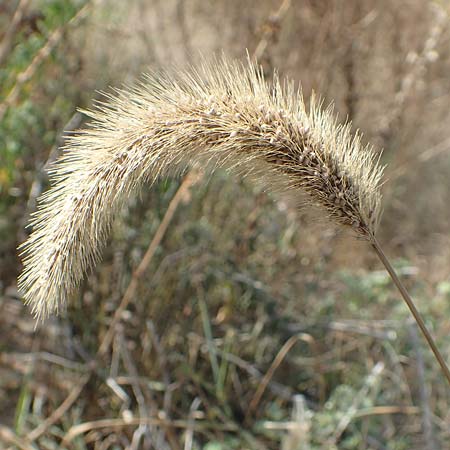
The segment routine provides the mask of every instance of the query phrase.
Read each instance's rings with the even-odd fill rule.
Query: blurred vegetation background
[[[450,206],[450,2],[446,0],[248,0],[2,0],[0,12],[0,449],[297,449],[419,449],[436,450],[450,447],[450,391],[400,298],[366,244],[341,231],[322,226],[286,202],[224,172],[201,176],[199,182],[166,179],[129,202],[116,222],[102,261],[88,277],[64,314],[37,328],[16,290],[16,278],[21,268],[16,249],[30,231],[25,226],[36,207],[36,199],[48,186],[47,168],[61,154],[66,133],[84,126],[84,117],[76,108],[90,106],[102,90],[138,79],[142,73],[175,65],[183,67],[218,52],[240,59],[256,55],[269,79],[274,68],[302,84],[306,99],[314,89],[328,102],[333,101],[342,120],[349,118],[380,151],[387,166],[383,217],[379,234],[446,357],[450,362]]]

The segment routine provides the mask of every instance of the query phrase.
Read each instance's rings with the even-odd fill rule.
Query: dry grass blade
[[[363,386],[353,400],[353,401],[349,408],[339,422],[333,435],[328,443],[330,449],[331,448],[335,447],[340,438],[356,414],[359,406],[365,399],[373,387],[379,380],[380,376],[384,369],[384,365],[382,362],[378,362],[372,369]]]
[[[32,442],[39,438],[43,434],[46,432],[49,427],[59,420],[79,397],[82,391],[90,379],[90,375],[88,375],[83,377],[82,381],[75,387],[67,397],[55,411],[44,421],[37,427],[28,434],[28,440]]]
[[[268,384],[272,378],[276,370],[283,361],[293,346],[300,340],[311,343],[313,337],[305,333],[301,333],[301,334],[293,336],[287,340],[278,353],[264,377],[258,385],[258,387],[252,399],[249,404],[249,407],[246,414],[246,421],[250,417],[253,412],[257,407],[265,390],[266,390]]]
[[[143,418],[132,418],[128,420],[120,419],[102,419],[83,423],[72,426],[65,435],[61,445],[62,447],[66,446],[78,436],[92,430],[104,428],[115,428],[132,427],[144,424],[147,425],[163,426],[167,425],[175,428],[186,429],[191,426],[195,430],[214,429],[222,431],[237,431],[238,427],[233,424],[212,424],[209,422],[197,420],[193,426],[188,421],[180,420],[171,420],[154,417],[145,417]]]
[[[19,437],[15,434],[13,430],[3,425],[0,425],[0,439],[5,443],[11,444],[20,449],[21,450],[35,450],[34,446],[26,440]]]
[[[91,127],[70,137],[65,153],[51,171],[53,187],[41,197],[38,210],[32,222],[33,232],[22,247],[24,270],[19,279],[19,288],[39,320],[59,310],[90,267],[99,259],[101,246],[105,241],[116,212],[131,193],[138,192],[145,183],[152,183],[160,177],[178,173],[195,164],[210,168],[225,167],[263,183],[270,190],[286,193],[301,203],[317,207],[334,223],[351,228],[360,236],[371,243],[405,299],[450,382],[450,372],[413,304],[375,240],[375,233],[381,210],[380,186],[383,171],[371,149],[363,146],[359,135],[350,134],[350,125],[339,125],[331,109],[323,110],[315,97],[311,97],[309,109],[305,105],[302,94],[288,81],[282,84],[275,74],[273,84],[266,83],[261,68],[250,62],[243,64],[230,62],[223,58],[202,64],[199,68],[173,75],[164,72],[148,76],[142,84],[109,96],[108,102],[98,104],[95,110],[85,112],[93,119]]]

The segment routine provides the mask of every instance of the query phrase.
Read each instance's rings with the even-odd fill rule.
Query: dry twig
[[[0,67],[8,57],[10,53],[13,46],[13,41],[16,31],[20,24],[28,6],[31,0],[20,0],[17,6],[11,21],[8,28],[5,33],[0,44]]]
[[[76,25],[84,18],[86,17],[90,6],[88,2],[86,5],[82,7],[72,19],[67,23],[54,30],[50,35],[45,45],[38,51],[29,65],[24,71],[17,75],[16,81],[12,89],[0,105],[0,121],[2,120],[9,107],[13,105],[17,101],[23,85],[29,81],[32,78],[43,61],[48,58],[54,48],[55,48],[62,38],[67,27]]]

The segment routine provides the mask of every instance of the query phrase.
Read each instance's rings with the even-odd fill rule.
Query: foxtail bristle
[[[144,183],[152,183],[159,177],[179,172],[194,163],[232,168],[263,181],[267,187],[300,195],[326,212],[332,221],[352,228],[361,236],[370,240],[374,234],[380,213],[380,182],[382,171],[371,149],[362,146],[359,135],[352,136],[348,125],[338,125],[331,110],[322,111],[318,102],[313,97],[307,110],[301,93],[288,83],[281,85],[276,75],[272,84],[267,84],[260,69],[252,63],[240,64],[222,59],[203,64],[199,69],[170,75],[166,73],[148,76],[139,86],[118,93],[86,113],[93,119],[89,128],[70,137],[64,154],[51,171],[52,188],[41,197],[39,207],[32,221],[33,232],[22,246],[24,269],[19,279],[19,288],[37,317],[44,318],[64,305],[68,295],[80,281],[90,266],[98,259],[116,211],[131,192],[137,192]]]

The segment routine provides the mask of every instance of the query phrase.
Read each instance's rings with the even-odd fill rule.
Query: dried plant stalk
[[[223,58],[202,65],[200,69],[177,73],[176,78],[166,73],[149,76],[139,85],[116,93],[105,103],[99,103],[94,110],[85,112],[93,119],[90,127],[70,137],[64,154],[51,171],[53,186],[41,199],[38,210],[32,222],[33,232],[23,245],[24,269],[19,279],[19,288],[39,320],[59,310],[91,265],[98,259],[115,213],[130,193],[138,191],[144,183],[152,183],[159,177],[182,171],[192,164],[214,167],[224,166],[261,181],[271,190],[287,192],[321,209],[333,222],[350,227],[360,236],[378,247],[374,237],[380,214],[382,170],[372,149],[362,146],[360,136],[350,134],[350,124],[338,125],[331,109],[322,110],[314,95],[307,110],[300,91],[296,91],[292,83],[287,82],[282,86],[277,76],[271,85],[267,84],[260,69],[250,62],[246,64],[232,63]],[[427,339],[433,340],[423,325]]]

